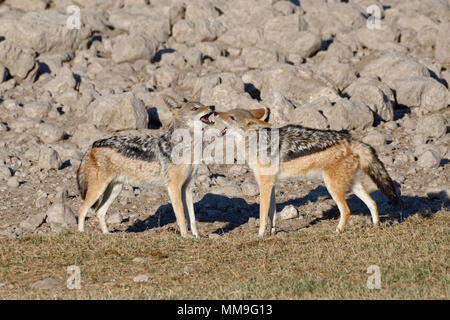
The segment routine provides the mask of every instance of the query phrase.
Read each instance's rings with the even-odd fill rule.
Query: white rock
[[[54,278],[50,277],[45,279],[32,283],[31,287],[33,289],[46,290],[50,290],[59,288],[63,287],[63,282]]]
[[[292,205],[287,205],[289,206],[285,206],[282,211],[278,213],[278,215],[281,220],[285,220],[297,218],[299,215],[298,210]]]
[[[137,283],[148,282],[149,278],[146,274],[140,274],[136,276],[133,279],[134,282]]]

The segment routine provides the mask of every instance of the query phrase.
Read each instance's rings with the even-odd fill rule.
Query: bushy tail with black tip
[[[353,152],[357,154],[360,159],[360,167],[363,172],[368,175],[377,186],[380,191],[389,199],[390,203],[394,205],[398,204],[399,198],[395,189],[394,184],[383,164],[377,157],[374,149],[368,145],[358,141],[353,141],[351,143]]]

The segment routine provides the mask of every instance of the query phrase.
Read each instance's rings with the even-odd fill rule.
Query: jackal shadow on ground
[[[249,222],[255,222],[259,217],[259,203],[248,203],[245,199],[239,198],[229,198],[225,196],[208,193],[199,201],[194,206],[196,213],[196,218],[197,222],[205,222],[209,223],[220,222],[227,222],[226,226],[219,228],[213,232],[219,234],[226,233]],[[396,206],[391,205],[380,191],[375,191],[370,194],[378,205],[381,222],[401,222],[409,216],[419,214],[424,217],[430,217],[444,207],[450,207],[439,199],[431,199],[427,197],[413,196],[400,196],[399,204]],[[127,232],[142,232],[146,230],[165,226],[176,222],[175,216],[171,204],[169,203],[160,206],[154,215],[150,216],[144,220],[138,220],[125,231]],[[306,209],[301,208],[308,204],[310,205],[325,198],[331,198],[327,190],[324,186],[320,186],[310,191],[305,197],[292,199],[276,204],[277,212],[279,212],[288,205],[292,205],[299,209],[300,213],[305,213]],[[347,202],[351,212],[351,216],[361,215],[370,217],[370,211],[361,200],[354,195],[347,196]],[[323,211],[321,216],[315,217],[305,225],[304,224],[299,228],[293,231],[310,227],[324,220],[328,220],[332,219],[337,221],[339,217],[339,211],[335,203],[332,208],[327,210]],[[283,232],[283,227],[278,227],[278,232]],[[396,184],[397,190],[400,185]],[[277,225],[280,226],[280,220]]]

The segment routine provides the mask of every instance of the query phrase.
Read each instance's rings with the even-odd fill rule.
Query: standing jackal
[[[392,181],[382,163],[377,157],[373,148],[352,138],[348,133],[329,130],[320,130],[308,128],[297,125],[288,125],[280,128],[272,129],[270,124],[250,115],[234,111],[228,112],[218,112],[215,117],[217,126],[221,124],[225,127],[221,134],[232,135],[236,142],[244,142],[247,154],[256,143],[249,143],[249,137],[251,133],[255,134],[259,140],[267,140],[265,144],[266,150],[259,150],[255,157],[246,159],[255,176],[260,188],[260,221],[259,236],[264,236],[267,216],[270,215],[270,232],[274,234],[276,219],[275,194],[274,183],[281,179],[301,176],[313,178],[322,178],[330,194],[338,206],[340,213],[340,220],[336,232],[342,232],[351,213],[346,202],[346,194],[349,189],[368,206],[374,225],[379,224],[379,216],[376,204],[369,194],[363,182],[364,175],[368,176],[394,205],[399,201]],[[275,145],[271,144],[271,135],[276,135],[278,140]],[[270,155],[262,154],[269,151]]]
[[[185,214],[186,209],[189,213],[191,230],[194,236],[198,236],[195,220],[191,183],[196,173],[197,167],[191,163],[176,164],[172,160],[172,152],[174,147],[173,136],[175,131],[181,129],[192,137],[194,130],[194,121],[200,121],[210,125],[209,117],[214,111],[214,106],[205,106],[198,102],[199,91],[188,102],[179,104],[169,96],[162,97],[166,104],[173,110],[174,120],[169,130],[159,138],[148,136],[144,138],[124,136],[115,136],[94,142],[91,149],[83,158],[77,173],[77,180],[81,196],[84,201],[78,212],[78,230],[83,233],[85,216],[90,208],[94,207],[103,233],[109,232],[104,218],[109,207],[121,191],[123,183],[142,184],[147,184],[155,186],[166,186],[176,217],[180,232],[183,237],[187,237],[187,228]]]

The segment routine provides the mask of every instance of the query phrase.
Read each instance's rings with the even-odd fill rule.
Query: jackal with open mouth
[[[174,147],[173,135],[178,129],[182,129],[190,135],[193,135],[195,121],[200,121],[208,125],[214,124],[208,119],[214,112],[214,106],[205,106],[199,102],[200,90],[190,100],[184,103],[180,103],[170,96],[163,96],[164,101],[171,109],[174,115],[174,120],[167,132],[158,138],[148,136],[144,137],[116,136],[94,142],[91,148],[83,158],[77,173],[77,180],[81,196],[84,201],[78,212],[78,228],[79,232],[84,232],[84,221],[89,208],[95,208],[101,229],[103,233],[108,233],[105,217],[108,209],[112,203],[120,193],[125,182],[135,185],[144,184],[167,187],[176,218],[182,237],[187,237],[187,223],[184,211],[188,211],[192,234],[198,238],[198,232],[196,226],[191,187],[191,183],[196,175],[197,166],[191,162],[178,164],[172,161],[172,151]]]
[[[275,193],[274,185],[277,180],[297,177],[322,178],[330,194],[336,203],[340,212],[340,221],[335,231],[342,232],[348,220],[350,213],[346,200],[346,194],[349,189],[368,206],[374,225],[379,224],[379,216],[376,204],[369,194],[367,187],[367,180],[372,180],[384,195],[395,205],[398,201],[398,197],[392,181],[384,166],[377,156],[373,148],[352,138],[349,133],[330,130],[319,130],[296,125],[289,125],[279,128],[272,128],[271,124],[262,120],[251,111],[233,110],[229,112],[219,112],[215,113],[216,126],[223,126],[222,135],[232,135],[237,142],[244,140],[245,150],[240,151],[248,154],[251,147],[255,142],[249,144],[249,134],[253,132],[257,135],[258,141],[262,139],[271,139],[271,135],[276,133],[278,139],[275,146],[277,150],[276,154],[270,151],[275,149],[269,140],[265,144],[267,150],[260,150],[255,157],[246,159],[249,166],[253,172],[260,188],[260,221],[259,236],[264,236],[268,215],[270,219],[270,233],[274,233],[276,220]],[[261,158],[261,151],[265,152],[264,158],[269,157],[269,162]],[[273,166],[276,161],[277,165]]]

